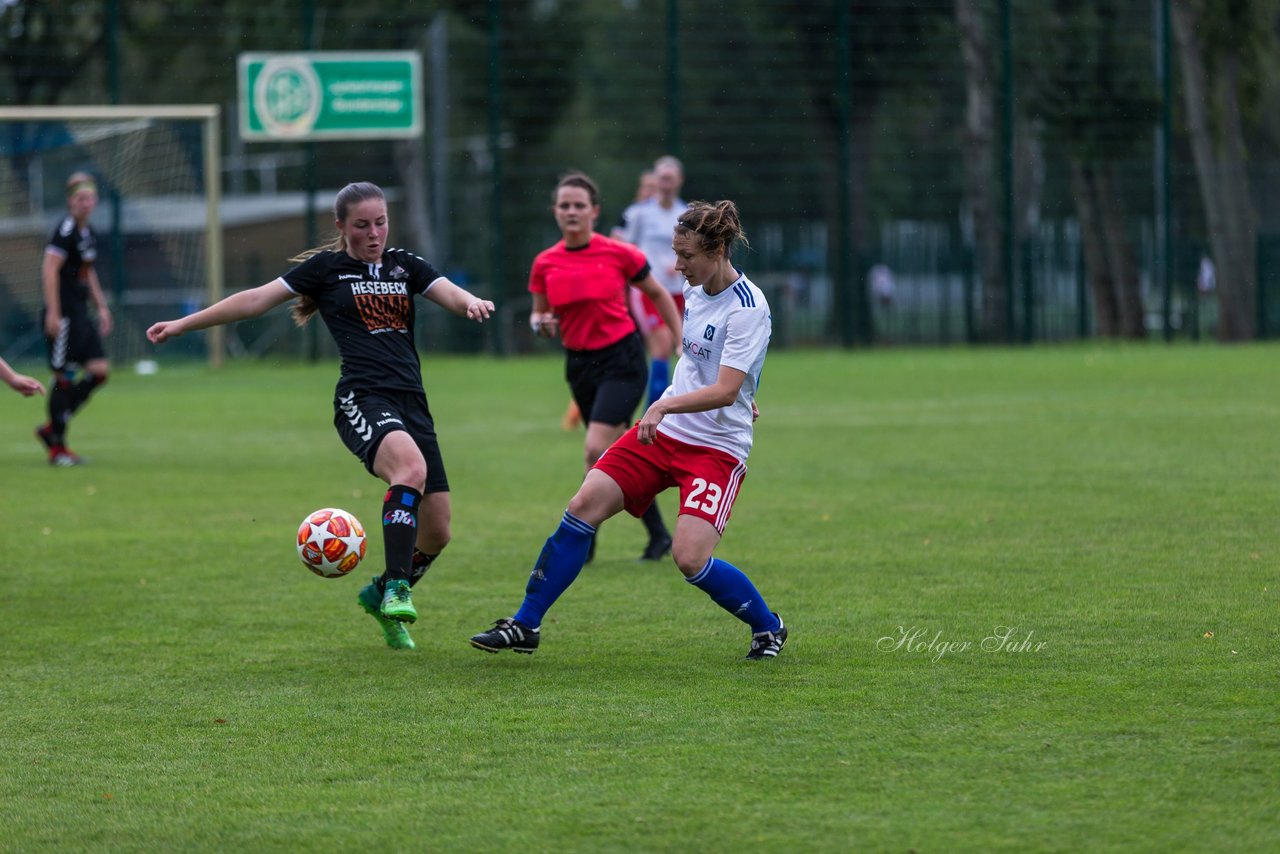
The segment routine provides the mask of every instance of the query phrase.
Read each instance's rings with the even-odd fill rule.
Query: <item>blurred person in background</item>
[[[594,232],[600,212],[599,191],[593,179],[579,172],[570,172],[559,181],[553,193],[553,214],[563,239],[535,256],[528,286],[534,302],[529,324],[538,334],[549,337],[559,336],[566,352],[565,376],[586,425],[585,466],[588,473],[604,451],[627,429],[645,393],[647,375],[643,343],[628,305],[628,293],[634,286],[649,297],[669,327],[679,330],[681,323],[674,301],[652,274],[649,262],[638,248]],[[655,503],[642,516],[649,540],[640,558],[657,561],[670,550],[672,538]],[[587,562],[594,558],[595,538],[588,545]]]
[[[675,302],[678,313],[683,313],[683,277],[675,270],[675,258],[671,245],[671,236],[687,205],[678,195],[685,179],[681,161],[672,156],[662,156],[655,161],[653,169],[656,191],[649,199],[630,208],[619,238],[639,247],[649,261],[654,275]],[[636,311],[642,325],[649,357],[648,400],[650,405],[661,396],[668,386],[670,374],[670,361],[679,337],[666,323],[653,302],[642,295]]]
[[[36,428],[36,436],[45,447],[50,465],[63,467],[78,466],[85,461],[66,446],[69,421],[108,379],[109,367],[102,339],[111,332],[113,321],[96,272],[97,239],[89,221],[99,199],[95,180],[87,171],[71,173],[66,184],[68,212],[56,226],[45,249],[40,278],[44,302],[43,326],[53,377],[48,401],[48,420]],[[96,325],[89,308],[93,303]]]
[[[634,216],[636,208],[654,196],[658,190],[656,175],[652,169],[646,169],[639,174],[636,191],[632,203],[625,208],[619,217],[618,222],[611,231],[610,236],[616,239],[623,240],[628,223]]]

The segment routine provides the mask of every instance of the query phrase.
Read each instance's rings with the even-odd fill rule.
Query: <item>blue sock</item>
[[[722,608],[751,626],[752,632],[775,631],[781,622],[771,611],[751,581],[743,572],[727,562],[716,558],[710,558],[698,574],[685,580],[704,591]]]
[[[566,511],[558,528],[546,542],[529,578],[523,603],[513,618],[524,625],[533,628],[539,627],[547,610],[574,581],[585,564],[588,548],[596,529]]]
[[[649,398],[648,405],[651,405],[662,396],[669,384],[669,362],[665,359],[653,359],[650,366],[649,387]]]

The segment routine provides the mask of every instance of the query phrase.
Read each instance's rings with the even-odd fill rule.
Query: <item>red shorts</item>
[[[659,431],[653,445],[643,445],[638,439],[637,428],[633,426],[605,452],[593,467],[607,475],[619,485],[624,495],[624,507],[632,516],[641,517],[657,494],[673,486],[680,488],[680,515],[692,515],[705,519],[723,534],[742,481],[747,471],[745,464],[726,452],[708,447],[691,445],[674,439]]]
[[[633,309],[641,326],[641,332],[646,333],[665,325],[656,307],[645,293],[637,289],[632,289],[635,296],[633,303]],[[678,314],[683,314],[685,303],[683,293],[673,293],[672,298],[675,303]]]

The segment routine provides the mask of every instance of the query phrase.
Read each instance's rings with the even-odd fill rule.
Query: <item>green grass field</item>
[[[774,354],[766,370],[752,466],[719,554],[746,570],[793,631],[776,662],[742,662],[749,632],[666,565],[639,565],[643,528],[624,516],[603,527],[598,556],[549,615],[536,656],[486,655],[468,647],[467,636],[517,608],[528,569],[580,479],[581,437],[558,429],[566,394],[557,359],[427,359],[423,368],[453,481],[454,542],[418,590],[417,651],[393,653],[353,599],[367,576],[322,581],[297,563],[292,536],[303,514],[320,506],[345,506],[371,525],[369,569],[380,570],[380,486],[339,444],[330,422],[335,365],[167,365],[152,378],[120,370],[74,426],[72,446],[93,464],[73,471],[48,468],[31,436],[41,405],[8,393],[0,404],[0,850],[657,850],[662,851],[1259,850],[1280,848],[1280,654],[1280,347],[1150,347]]]

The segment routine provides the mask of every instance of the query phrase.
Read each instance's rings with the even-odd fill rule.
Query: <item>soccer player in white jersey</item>
[[[679,218],[685,211],[687,204],[678,196],[684,180],[682,163],[674,156],[664,156],[655,161],[653,172],[655,191],[647,201],[629,207],[624,215],[625,221],[618,235],[620,239],[637,245],[645,255],[655,276],[676,302],[678,311],[683,312],[683,296],[684,278],[676,269],[671,237]],[[669,382],[669,361],[676,342],[674,334],[663,322],[655,305],[642,294],[634,293],[632,310],[641,324],[650,359],[648,404],[652,404],[665,390]]]
[[[639,517],[659,493],[674,485],[681,492],[672,553],[675,563],[687,580],[752,629],[748,659],[775,658],[787,640],[787,630],[743,571],[712,555],[722,536],[746,470],[756,412],[754,400],[771,333],[770,310],[762,292],[730,261],[731,246],[744,238],[736,206],[730,201],[692,203],[678,221],[672,242],[678,271],[687,279],[682,352],[671,387],[650,406],[638,424],[616,441],[591,469],[535,563],[519,611],[470,639],[473,646],[486,651],[534,652],[540,643],[540,627],[547,610],[580,574],[595,527],[622,510]]]

